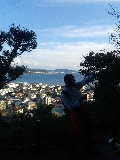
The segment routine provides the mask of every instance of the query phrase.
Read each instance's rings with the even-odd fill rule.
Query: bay
[[[53,113],[59,116],[65,115],[64,110],[63,112],[62,108],[56,107],[52,109],[51,112],[52,113]]]
[[[28,82],[29,84],[36,83],[40,83],[50,85],[62,85],[60,86],[64,85],[64,77],[66,73],[56,73],[54,74],[31,74],[21,75],[21,78],[17,78],[16,80],[12,81],[13,83],[20,82]],[[80,73],[75,72],[77,73],[72,73],[74,76],[77,82],[78,81],[79,81],[83,79],[83,75],[80,75]]]

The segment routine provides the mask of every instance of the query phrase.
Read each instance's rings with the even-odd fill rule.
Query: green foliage
[[[96,107],[95,113],[96,115],[96,119],[100,121],[102,128],[104,125],[104,129],[108,124],[110,125],[111,118],[117,117],[116,118],[120,117],[119,116],[120,110],[120,71],[120,45],[120,25],[117,25],[117,27],[114,31],[114,32],[115,33],[110,35],[110,40],[114,43],[116,48],[114,51],[108,52],[105,50],[98,52],[99,53],[90,52],[88,55],[84,56],[85,60],[79,64],[83,67],[79,71],[79,72],[86,76],[93,75],[95,75],[95,81],[93,82],[95,86],[94,95]],[[113,15],[118,18],[120,17],[118,13],[112,7],[113,12],[112,16]]]
[[[15,80],[17,78],[21,75],[22,75],[26,68],[24,65],[20,66],[17,64],[13,64],[14,60],[17,56],[20,56],[23,52],[27,51],[29,52],[36,48],[37,44],[36,40],[36,36],[34,32],[32,31],[27,30],[29,29],[22,28],[19,26],[15,27],[14,23],[13,25],[11,25],[8,32],[2,31],[0,33],[0,53],[1,51],[0,60],[0,89],[2,89],[5,84],[10,82],[11,81]]]
[[[8,122],[7,122],[2,119],[2,115],[0,115],[0,149],[4,147],[6,147],[10,145],[10,141],[11,135],[10,136],[11,132],[11,128]]]
[[[8,119],[7,121],[3,120],[1,116],[0,119],[0,142],[1,140],[0,149],[5,148],[11,146],[21,146],[26,145],[30,147],[32,144],[36,144],[39,146],[46,146],[44,147],[53,146],[61,146],[66,144],[67,143],[68,144],[69,139],[71,135],[70,136],[69,127],[69,119],[68,115],[60,117],[58,117],[51,113],[51,109],[53,109],[49,106],[43,105],[38,106],[38,109],[33,110],[33,112],[34,116],[32,118],[31,115],[30,116],[29,111],[25,111],[24,113],[12,116],[12,119]]]
[[[112,51],[114,52],[108,52],[96,53],[90,52],[89,55],[85,56],[85,61],[80,64],[80,65],[84,67],[84,68],[79,71],[86,76],[90,75],[91,74],[96,75],[97,73],[96,81],[94,81],[95,87],[94,93],[94,97],[96,101],[97,108],[96,109],[100,118],[105,121],[110,119],[113,117],[119,116],[118,113],[120,113],[120,99],[119,101],[120,93],[120,74],[119,70],[120,66],[120,58],[118,52],[116,55],[116,51]]]
[[[51,113],[51,109],[53,109],[49,106],[42,106],[40,105],[36,111],[36,119],[39,120],[38,123],[38,133],[37,131],[38,135],[38,139],[42,140],[42,142],[47,143],[45,142],[49,143],[47,142],[51,143],[56,142],[62,143],[60,142],[66,141],[68,140],[70,135],[69,130],[69,119],[67,115],[65,116],[59,117]]]
[[[25,112],[22,114],[14,115],[12,118],[10,125],[11,123],[11,144],[14,145],[22,145],[26,144],[29,145],[30,143],[34,143],[35,139],[34,140],[35,132],[35,122],[36,122],[34,118],[29,115],[29,112]]]

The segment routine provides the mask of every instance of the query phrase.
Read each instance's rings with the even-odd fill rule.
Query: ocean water
[[[63,108],[55,107],[57,108],[53,108],[51,111],[51,113],[53,113],[61,116],[66,114],[64,112],[62,109]]]
[[[40,83],[50,85],[64,85],[64,77],[65,73],[57,73],[55,74],[30,74],[22,75],[21,78],[17,78],[15,81],[11,81],[14,83],[19,82],[28,82],[29,84],[36,83]],[[73,73],[74,77],[75,77],[76,81],[79,81],[83,79],[83,75],[81,75],[78,73]]]

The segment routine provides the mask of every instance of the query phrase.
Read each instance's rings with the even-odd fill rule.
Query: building
[[[6,109],[7,103],[7,101],[5,100],[1,100],[0,103],[0,110],[2,110]]]
[[[47,97],[46,95],[45,99],[45,103],[46,105],[50,105],[51,103],[51,99],[52,101],[51,97]]]

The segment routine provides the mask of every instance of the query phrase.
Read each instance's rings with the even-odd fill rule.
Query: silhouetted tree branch
[[[1,51],[0,60],[0,89],[2,89],[6,83],[10,83],[9,82],[14,80],[20,76],[21,75],[22,75],[26,68],[24,65],[20,66],[17,64],[13,63],[15,58],[18,56],[19,56],[24,52],[26,51],[29,52],[36,48],[37,47],[36,36],[36,34],[31,30],[30,32],[29,30],[25,28],[21,28],[20,26],[15,27],[15,25],[14,24],[9,27],[9,31],[8,32],[2,31],[0,33],[0,53]]]

